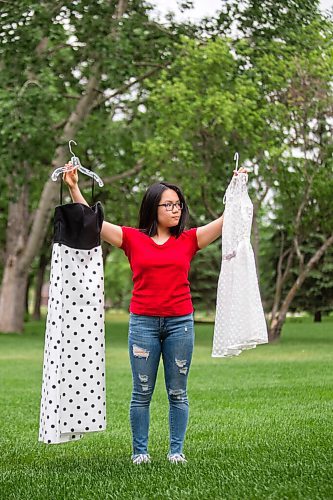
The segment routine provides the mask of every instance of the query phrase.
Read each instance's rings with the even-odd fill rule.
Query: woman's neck
[[[160,237],[164,237],[169,236],[171,235],[170,228],[166,227],[157,226],[157,232],[156,236]]]
[[[152,237],[156,240],[165,240],[171,236],[170,228],[158,226],[157,229],[157,234]]]

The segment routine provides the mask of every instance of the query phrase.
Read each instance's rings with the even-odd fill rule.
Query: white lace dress
[[[212,357],[228,357],[239,355],[243,350],[255,348],[257,344],[268,343],[267,328],[260,295],[253,251],[250,240],[253,212],[253,206],[247,191],[248,174],[244,173],[239,173],[233,176],[225,195],[226,200],[222,233],[222,260],[217,292],[217,296]]]

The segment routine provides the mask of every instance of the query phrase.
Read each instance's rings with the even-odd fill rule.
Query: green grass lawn
[[[131,375],[127,350],[127,321],[106,322],[106,342],[107,432],[86,434],[80,441],[48,446],[38,441],[39,418],[44,341],[44,322],[29,322],[23,335],[0,335],[0,420],[1,424],[0,499],[178,499],[333,499],[332,466],[333,318],[325,318],[322,323],[314,323],[309,319],[287,320],[280,343],[273,345],[264,345],[244,352],[238,357],[226,359],[211,358],[213,324],[195,324],[196,343],[189,379],[190,418],[184,450],[188,464],[170,464],[166,458],[168,447],[168,406],[161,365],[151,407],[150,452],[153,463],[137,465],[130,463],[131,439],[128,414],[131,389]]]

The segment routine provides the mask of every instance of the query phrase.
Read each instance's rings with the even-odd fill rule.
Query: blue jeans
[[[189,405],[187,395],[187,382],[192,356],[194,341],[194,324],[193,313],[181,316],[171,316],[167,317],[140,315],[130,312],[128,344],[133,380],[133,387],[130,408],[130,419],[133,442],[133,455],[148,453],[149,414],[150,404],[155,385],[161,353],[163,361],[166,388],[168,396],[169,406],[170,453],[181,453],[185,436],[189,412]]]

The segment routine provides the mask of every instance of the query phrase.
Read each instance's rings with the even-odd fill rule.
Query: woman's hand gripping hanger
[[[51,176],[52,181],[57,181],[58,176],[64,172],[69,172],[77,168],[81,172],[86,175],[93,178],[97,182],[100,187],[103,187],[104,183],[98,175],[90,170],[89,170],[82,166],[80,160],[73,152],[71,148],[71,143],[78,144],[73,140],[69,140],[69,149],[72,155],[71,162],[72,166],[68,167],[65,166],[55,169]]]

